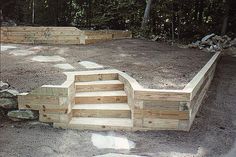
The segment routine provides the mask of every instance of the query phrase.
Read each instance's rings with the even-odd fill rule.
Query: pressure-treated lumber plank
[[[204,80],[209,71],[211,70],[213,66],[216,66],[217,61],[219,58],[221,54],[221,52],[216,52],[215,54],[207,63],[198,73],[185,87],[183,90],[191,93],[190,98],[190,100],[192,100],[196,94]]]
[[[158,100],[175,101],[189,101],[190,95],[190,93],[180,90],[161,90],[143,89],[139,89],[141,90],[134,91],[134,97],[135,99],[144,100]]]
[[[141,118],[141,119],[145,118],[156,119],[154,118],[170,119],[179,119],[184,120],[189,119],[189,112],[187,111],[176,111],[160,110],[152,110],[154,109],[149,110],[145,109],[141,109],[139,110],[135,109],[133,112],[134,114],[134,118]]]
[[[72,112],[74,117],[93,117],[110,118],[130,118],[131,114],[130,108],[129,108],[128,104],[122,103],[113,103],[115,104],[109,103],[111,104],[82,104],[76,105],[72,108]]]
[[[118,78],[118,74],[116,73],[109,73],[105,74],[101,73],[103,74],[86,74],[76,75],[75,77],[75,81],[78,82],[78,81],[83,82],[93,81],[106,80],[117,80]]]
[[[123,91],[105,91],[101,92],[84,92],[76,93],[75,99],[75,103],[77,104],[86,103],[122,103],[127,102],[127,96],[125,92]]]
[[[153,128],[162,129],[160,128],[167,129],[178,129],[178,126],[179,120],[171,119],[160,119],[158,118],[154,119],[148,118],[144,118],[143,123],[143,127]]]
[[[68,125],[69,128],[84,130],[86,129],[95,130],[114,130],[131,129],[132,125],[132,120],[127,118],[87,118],[81,117],[83,118],[72,118],[72,119]]]
[[[26,95],[18,96],[18,108],[21,109],[28,109],[37,110],[41,109],[42,105],[46,105],[44,106],[51,105],[55,105],[59,106],[60,105],[59,98],[53,96],[49,96],[33,95],[30,94]]]
[[[124,84],[118,80],[105,80],[101,81],[97,81],[83,82],[76,82],[75,84],[77,93],[78,92],[82,92],[97,91],[101,91],[122,90],[124,89]]]
[[[38,112],[40,113],[39,116],[39,121],[44,122],[53,122],[64,123],[68,123],[70,120],[70,116],[67,114],[54,114],[44,113]]]
[[[208,73],[208,75],[205,79],[204,82],[203,82],[198,90],[198,92],[196,93],[194,98],[192,99],[190,107],[190,118],[189,127],[191,127],[191,126],[199,108],[201,105],[205,95],[209,87],[214,76],[215,66],[211,67],[213,68],[211,73]]]

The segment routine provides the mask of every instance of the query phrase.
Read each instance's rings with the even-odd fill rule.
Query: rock
[[[0,107],[6,109],[10,110],[11,109],[16,109],[18,105],[16,98],[0,98]]]
[[[230,42],[230,45],[236,47],[236,38],[234,39]]]
[[[189,48],[198,48],[200,44],[200,41],[199,40],[195,42],[188,45]]]
[[[151,37],[152,39],[150,40],[154,41],[158,41],[156,40],[161,39],[161,38],[158,34],[157,36],[153,36]]]
[[[16,90],[10,89],[7,89],[0,91],[0,98],[5,97],[15,97],[20,93]]]
[[[206,41],[216,35],[213,33],[211,34],[206,36],[201,39],[202,42]]]
[[[1,25],[4,26],[17,26],[17,24],[12,20],[6,20],[8,21],[3,21]]]
[[[20,119],[25,120],[34,120],[38,118],[38,113],[36,111],[28,110],[12,110],[14,111],[9,111],[7,115],[8,115],[9,118],[13,120],[22,120]]]
[[[2,82],[4,81],[0,81],[0,90],[3,90],[8,88],[9,86],[9,84],[7,83]]]

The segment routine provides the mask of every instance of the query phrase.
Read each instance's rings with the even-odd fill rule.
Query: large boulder
[[[17,105],[17,101],[16,98],[0,98],[0,107],[8,110],[15,109],[16,109],[18,104]]]
[[[9,111],[7,115],[8,115],[8,117],[14,121],[25,120],[33,120],[38,119],[39,115],[38,116],[38,112],[30,110],[12,110],[14,111]]]
[[[6,109],[9,110],[16,109],[18,105],[17,98],[18,91],[14,90],[7,89],[5,90],[0,91],[0,108]]]

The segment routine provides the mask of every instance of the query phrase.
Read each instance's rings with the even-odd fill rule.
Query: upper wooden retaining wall
[[[19,26],[15,27],[1,27],[1,42],[8,43],[17,43],[38,44],[88,44],[103,41],[115,39],[131,38],[132,36],[131,32],[129,31],[115,30],[82,30],[78,29],[75,27],[27,27],[29,26],[22,27]]]

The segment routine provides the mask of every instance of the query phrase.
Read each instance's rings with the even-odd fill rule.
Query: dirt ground
[[[136,79],[141,85],[148,88],[171,89],[182,89],[196,74],[206,63],[213,54],[208,52],[203,52],[199,50],[180,48],[176,46],[171,46],[165,43],[159,43],[150,41],[135,39],[128,39],[124,40],[118,40],[107,42],[90,45],[68,46],[27,45],[16,45],[2,44],[6,46],[15,46],[17,49],[11,49],[1,52],[1,78],[4,82],[8,82],[12,87],[22,92],[27,92],[40,86],[46,84],[62,84],[65,80],[65,76],[61,73],[64,71],[52,66],[57,63],[47,63],[32,61],[33,56],[48,56],[57,55],[65,58],[65,61],[60,63],[68,63],[72,65],[77,69],[74,70],[88,70],[79,64],[80,61],[91,61],[106,66],[103,68],[114,68],[125,72]]]
[[[131,132],[112,132],[114,131],[104,132],[83,131],[56,129],[52,128],[52,126],[35,122],[12,122],[4,118],[0,118],[0,156],[5,157],[11,157],[15,156],[24,157],[39,157],[50,156],[73,157],[87,157],[109,153],[131,154],[135,155],[157,157],[199,157],[236,157],[236,151],[236,87],[236,58],[224,56],[220,59],[215,76],[209,90],[199,111],[190,132],[166,131]],[[94,134],[103,135],[111,135],[117,137],[122,137],[134,142],[136,146],[132,150],[100,149],[95,147],[92,141],[92,137]]]

